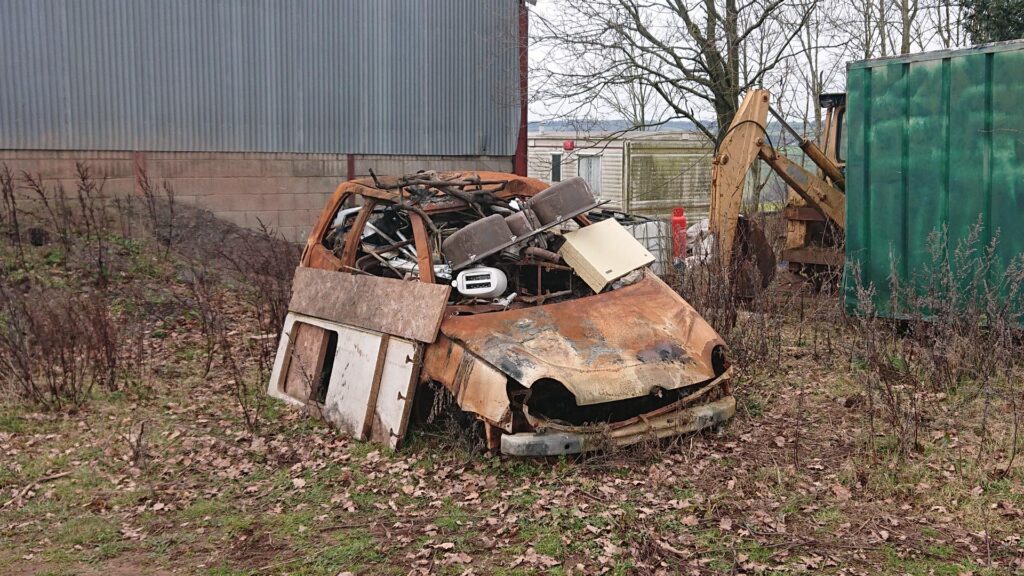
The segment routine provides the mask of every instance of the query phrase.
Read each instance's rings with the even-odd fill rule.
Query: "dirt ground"
[[[131,249],[113,288],[151,312],[146,329],[144,378],[116,390],[96,389],[80,410],[43,411],[8,394],[0,402],[0,569],[3,574],[584,574],[1007,574],[1024,572],[1024,474],[1019,465],[1002,470],[1000,452],[979,453],[960,433],[933,423],[915,453],[900,460],[883,432],[871,430],[854,368],[838,349],[824,362],[822,349],[799,318],[786,318],[776,357],[739,368],[737,417],[719,430],[608,453],[569,458],[513,459],[483,454],[445,427],[415,430],[408,445],[396,453],[340,436],[319,422],[277,403],[260,404],[260,424],[254,433],[245,423],[233,377],[218,357],[207,377],[198,310],[190,308],[186,276],[174,255]],[[250,338],[256,329],[236,286],[223,293],[235,338]],[[30,273],[63,278],[41,247]]]

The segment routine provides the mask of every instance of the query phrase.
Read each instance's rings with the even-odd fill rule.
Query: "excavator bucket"
[[[777,263],[773,249],[761,225],[754,219],[741,216],[737,220],[736,240],[733,246],[733,253],[730,264],[730,275],[737,295],[743,298],[752,298],[769,286],[774,277]]]

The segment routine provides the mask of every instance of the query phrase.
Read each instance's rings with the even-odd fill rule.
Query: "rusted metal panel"
[[[293,282],[293,294],[288,310],[310,316],[428,343],[435,340],[448,298],[450,286],[358,275],[299,267],[296,271]]]
[[[645,395],[657,388],[674,389],[712,380],[716,375],[712,357],[715,346],[725,346],[720,337],[688,303],[653,274],[647,273],[637,283],[608,293],[555,304],[484,314],[446,318],[441,327],[442,334],[464,345],[467,349],[524,386],[529,386],[543,378],[553,378],[571,390],[580,406]]]
[[[825,221],[825,217],[817,210],[811,207],[804,205],[789,205],[784,208],[783,213],[784,218],[790,221],[794,220],[805,221]],[[804,202],[801,197],[799,202]]]
[[[510,405],[506,390],[507,379],[505,375],[469,352],[462,346],[441,335],[435,343],[425,349],[421,380],[439,382],[451,392],[463,409],[478,414],[490,423],[511,432],[511,420]]]
[[[731,369],[705,385],[695,392],[673,403],[655,411],[622,421],[604,424],[600,426],[571,426],[526,414],[528,420],[538,432],[546,433],[551,431],[572,433],[582,438],[584,450],[610,445],[625,446],[648,438],[662,438],[701,430],[728,420],[735,414],[735,399],[729,392],[729,383],[731,379]]]

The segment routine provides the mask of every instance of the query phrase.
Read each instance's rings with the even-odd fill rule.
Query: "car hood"
[[[522,385],[529,387],[539,380],[551,378],[560,382],[575,395],[578,405],[595,404],[646,395],[657,389],[676,389],[711,380],[726,367],[713,365],[712,354],[716,346],[724,346],[722,339],[692,307],[660,279],[646,270],[642,279],[629,286],[592,296],[554,304],[466,316],[451,316],[442,321],[441,332]]]

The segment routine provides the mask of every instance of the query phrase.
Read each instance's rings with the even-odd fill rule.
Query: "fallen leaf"
[[[851,499],[852,495],[849,489],[839,484],[834,484],[831,488],[833,492],[840,501],[847,501]]]
[[[455,553],[446,553],[443,562],[445,564],[467,564],[472,562],[472,557],[465,553],[459,552]]]

